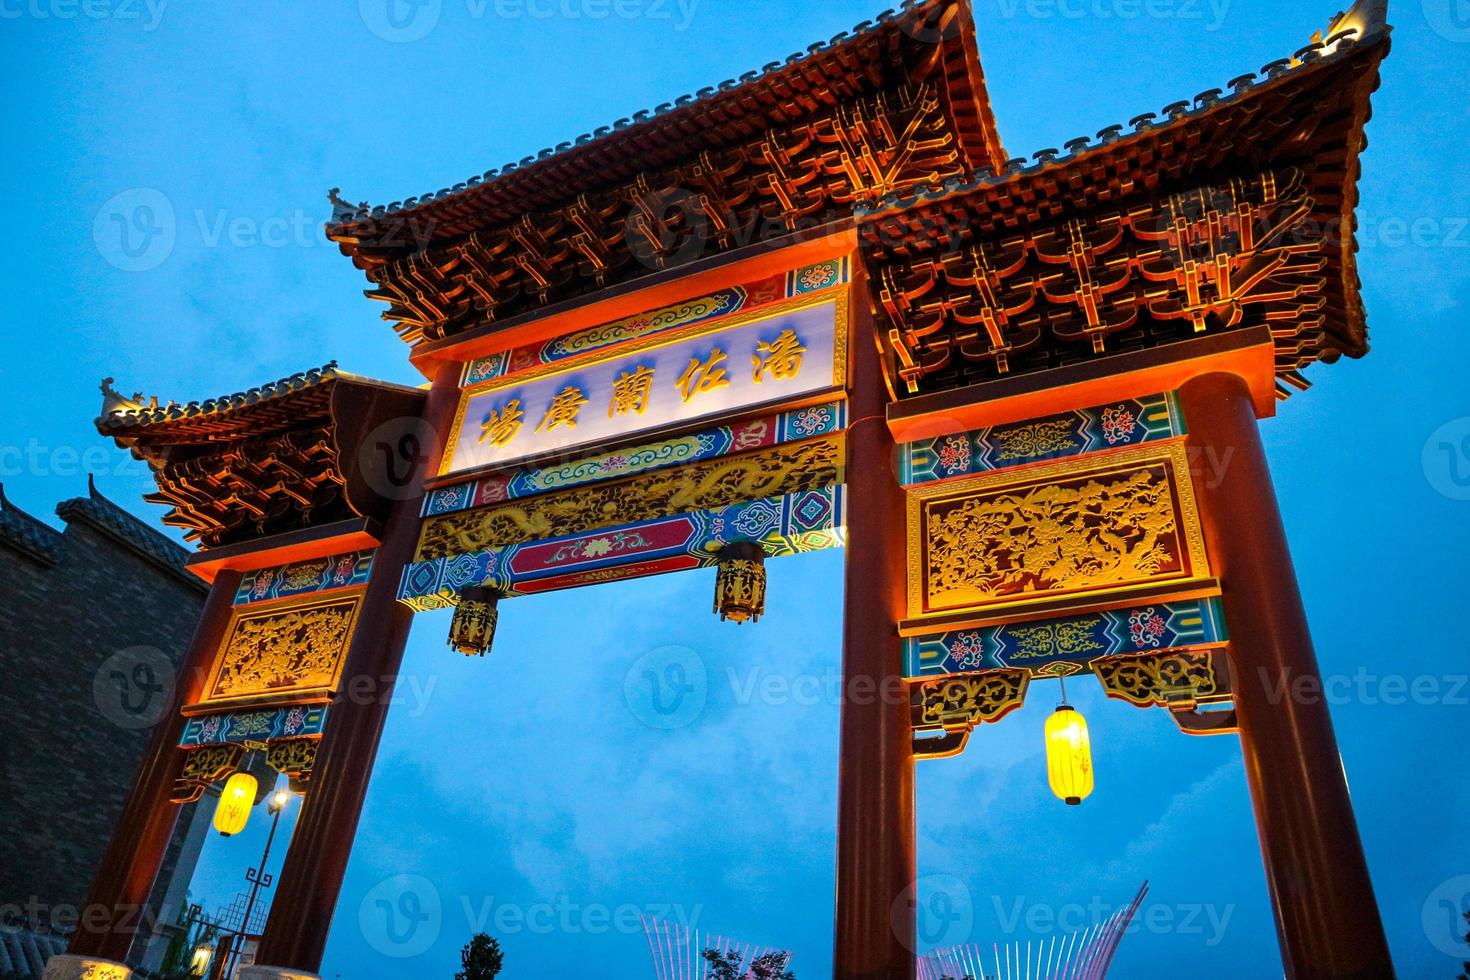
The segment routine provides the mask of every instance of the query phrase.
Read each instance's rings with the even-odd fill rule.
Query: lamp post
[[[251,915],[261,889],[271,887],[274,877],[265,871],[278,827],[281,814],[290,799],[289,791],[282,789],[274,792],[269,799],[268,808],[273,817],[269,833],[259,865],[246,871],[246,878],[252,885],[245,908],[240,930],[239,940],[230,951],[230,961],[222,975],[225,980],[232,976],[243,953],[244,942],[249,933]]]

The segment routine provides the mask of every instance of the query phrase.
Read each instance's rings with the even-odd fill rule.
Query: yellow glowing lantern
[[[258,783],[254,776],[243,772],[238,772],[229,777],[222,792],[213,820],[214,827],[224,838],[238,833],[245,828],[251,810],[255,804]]]
[[[1048,720],[1045,729],[1049,780],[1052,791],[1068,805],[1077,806],[1093,792],[1094,780],[1088,726],[1083,716],[1064,702]]]

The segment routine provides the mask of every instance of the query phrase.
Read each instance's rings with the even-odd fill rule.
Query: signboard
[[[847,296],[841,290],[814,298],[797,298],[745,317],[725,318],[652,340],[625,345],[605,355],[563,367],[555,364],[465,390],[442,474],[506,467],[528,459],[569,454],[642,434],[726,417],[770,405],[789,405],[843,388],[846,368]]]

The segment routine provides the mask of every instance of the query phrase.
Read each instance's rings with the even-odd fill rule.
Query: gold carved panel
[[[300,703],[320,700],[336,691],[359,612],[362,596],[361,591],[308,601],[237,607],[227,632],[227,639],[209,675],[202,706],[241,702],[260,703]]]
[[[1141,590],[1186,591],[1209,580],[1209,571],[1183,443],[1170,443],[923,486],[910,490],[908,520],[910,617],[949,616],[972,612],[992,615],[1033,606],[1060,606],[1128,596]]]
[[[916,685],[913,700],[912,720],[915,728],[921,730],[940,728],[953,730],[973,728],[981,724],[996,722],[1023,706],[1031,677],[1026,670],[1000,670],[975,675],[955,676]]]
[[[845,436],[838,435],[782,445],[752,453],[681,466],[628,479],[563,492],[540,495],[427,519],[422,530],[416,562],[649,520],[831,486],[844,480]]]

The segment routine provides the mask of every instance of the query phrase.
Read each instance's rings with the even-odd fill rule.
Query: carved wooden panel
[[[312,601],[239,607],[229,628],[228,637],[214,665],[205,688],[204,706],[241,702],[302,703],[321,700],[336,690],[360,608],[361,591]]]
[[[909,511],[909,592],[911,617],[980,612],[1108,598],[1122,598],[1143,588],[1199,585],[1209,574],[1183,445],[1176,443],[924,486],[911,493]]]

